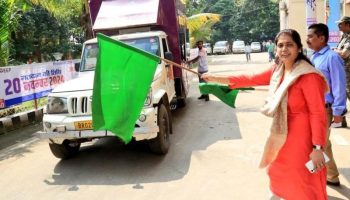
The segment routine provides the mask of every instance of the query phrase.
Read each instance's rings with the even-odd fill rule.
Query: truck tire
[[[168,151],[170,144],[170,132],[171,122],[169,114],[170,114],[164,105],[165,104],[160,104],[158,108],[158,110],[157,123],[159,127],[159,131],[156,138],[153,139],[148,142],[150,149],[153,153],[166,155]]]
[[[65,140],[62,144],[50,143],[49,144],[50,149],[53,155],[58,158],[62,159],[66,159],[71,157],[77,154],[79,150],[80,146],[80,143],[76,142],[68,141],[70,140]]]

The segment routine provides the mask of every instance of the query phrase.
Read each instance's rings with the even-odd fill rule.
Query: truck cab
[[[79,77],[57,87],[49,94],[47,108],[43,118],[44,133],[41,136],[49,139],[49,144],[51,152],[58,158],[65,159],[75,155],[79,150],[81,143],[104,137],[114,136],[114,134],[108,131],[93,131],[92,124],[92,98],[94,74],[98,54],[99,50],[96,38],[88,40],[84,43],[82,52],[80,65],[75,69],[79,71]],[[177,69],[171,65],[161,60],[158,64],[156,71],[142,110],[136,122],[133,137],[134,141],[139,141],[146,140],[149,145],[151,151],[158,154],[166,154],[170,146],[170,133],[172,133],[172,125],[171,110],[185,105],[185,100],[188,90],[187,75],[185,71]],[[180,49],[181,44],[175,45],[178,49],[174,49],[174,38],[170,38],[166,28],[158,25],[156,26],[134,27],[125,26],[124,28],[108,29],[108,31],[119,32],[111,37],[160,57],[172,60],[178,63],[180,56],[186,57],[186,53],[185,49]],[[162,6],[168,1],[167,6],[171,5],[172,0],[158,0],[156,11],[162,10]],[[117,5],[126,6],[124,1],[114,0],[116,1],[106,1],[106,6],[113,2]],[[180,40],[181,34],[179,31],[176,36],[178,42],[182,41],[186,43],[186,39]],[[99,10],[103,10],[104,2],[101,3]],[[155,5],[156,0],[146,0]],[[176,52],[180,54],[176,60]]]

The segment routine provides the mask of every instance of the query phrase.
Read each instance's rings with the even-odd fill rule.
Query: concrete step
[[[38,110],[27,112],[20,113],[6,117],[0,118],[0,134],[3,134],[20,128],[31,124],[41,122],[43,117],[43,109],[39,109],[41,110]]]

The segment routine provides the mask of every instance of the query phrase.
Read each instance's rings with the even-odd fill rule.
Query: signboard
[[[306,22],[308,28],[311,24],[317,23],[316,12],[316,0],[306,0]]]
[[[334,22],[337,21],[340,19],[340,9],[341,9],[340,5],[340,0],[327,0],[326,3],[326,23],[329,29],[329,39],[328,43],[332,49],[332,47],[336,47],[340,40],[341,36],[338,27],[337,23]]]
[[[12,67],[0,67],[0,109],[8,108],[12,106],[17,105],[28,101],[35,100],[47,96],[51,92],[53,88],[62,83],[75,77],[76,73],[74,69],[74,63],[74,60],[65,61],[45,63],[25,65]]]

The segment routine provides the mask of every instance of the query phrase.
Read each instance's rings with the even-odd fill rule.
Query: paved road
[[[20,136],[0,135],[0,141],[7,139],[6,143],[0,143],[0,189],[0,199],[95,199],[162,200],[167,199],[186,200],[190,199],[203,200],[229,199],[246,200],[266,199],[268,194],[268,179],[265,171],[257,168],[259,158],[269,126],[270,120],[259,113],[259,109],[266,95],[266,87],[262,87],[258,90],[239,93],[236,110],[230,108],[211,96],[211,101],[207,102],[198,100],[197,78],[193,75],[193,82],[186,108],[180,109],[173,112],[173,123],[174,133],[171,137],[172,146],[168,154],[164,157],[151,154],[143,144],[132,145],[126,148],[113,138],[108,138],[86,144],[82,148],[78,156],[68,160],[61,161],[52,156],[45,140],[40,140],[34,132],[41,126],[28,127],[15,134]],[[350,199],[350,159],[349,155],[350,129],[335,129],[332,134],[332,139],[336,158],[341,174],[342,188],[328,188],[330,200]],[[226,74],[260,70],[268,66],[266,54],[252,54],[252,63],[246,64],[244,54],[234,55],[210,56],[210,72],[215,73]]]

